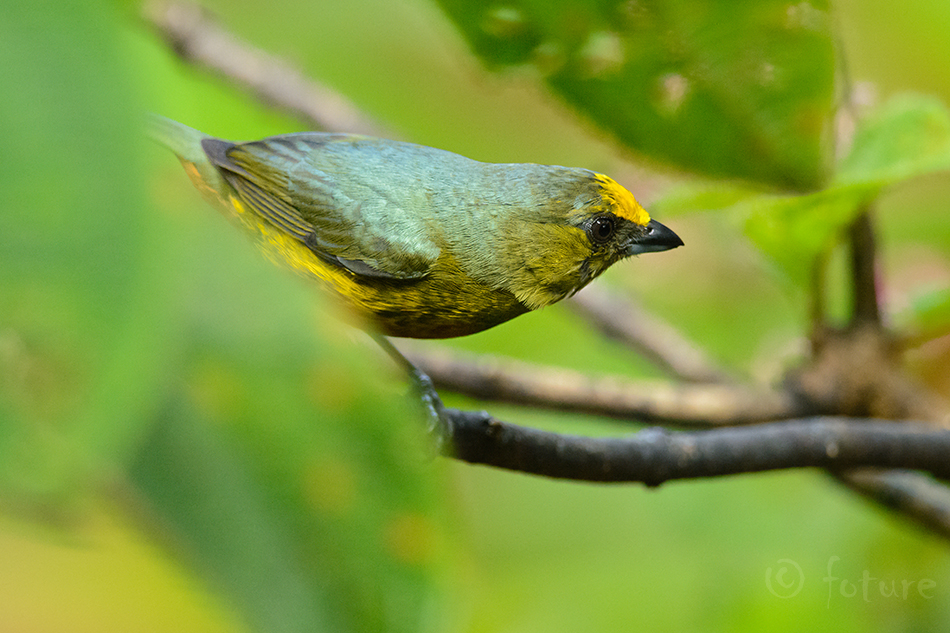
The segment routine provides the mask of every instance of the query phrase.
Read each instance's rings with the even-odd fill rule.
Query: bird
[[[233,142],[212,137],[171,119],[154,115],[149,124],[151,136],[176,154],[196,188],[223,213],[253,236],[272,259],[310,278],[339,299],[356,315],[355,322],[386,336],[414,338],[448,338],[474,334],[573,295],[615,263],[630,256],[673,249],[684,244],[672,230],[652,218],[629,191],[610,177],[587,169],[525,163],[504,164],[480,162],[451,152],[406,142],[349,134],[318,132],[289,133],[248,142]]]

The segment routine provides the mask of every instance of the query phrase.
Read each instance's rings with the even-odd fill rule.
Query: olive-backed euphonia
[[[617,261],[631,255],[668,250],[684,244],[674,232],[651,218],[630,192],[609,177],[584,169],[528,164],[494,164],[475,161],[450,152],[414,144],[355,135],[311,132],[277,136],[239,144],[214,138],[164,117],[153,117],[152,135],[177,154],[192,180],[203,194],[257,237],[264,248],[292,268],[317,280],[387,335],[418,338],[447,338],[475,333],[572,295]]]

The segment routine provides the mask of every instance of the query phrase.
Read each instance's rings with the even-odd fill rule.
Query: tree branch
[[[669,424],[685,427],[702,427],[750,424],[802,416],[809,413],[801,402],[788,393],[749,388],[737,385],[696,385],[635,382],[617,377],[593,378],[572,370],[547,367],[482,355],[476,359],[464,358],[454,353],[421,351],[419,346],[408,345],[407,357],[430,377],[437,386],[476,398],[567,411],[606,416],[617,419]]]
[[[819,467],[837,471],[866,466],[922,470],[950,480],[950,432],[917,423],[897,423],[878,420],[822,417],[791,420],[755,426],[677,433],[654,427],[623,438],[596,438],[565,435],[504,423],[483,412],[447,410],[452,441],[449,448],[452,456],[468,462],[550,477],[597,482],[640,482],[655,486],[670,480],[709,477],[792,468]]]
[[[802,402],[787,394],[736,389],[650,387],[605,379],[596,382],[573,372],[551,370],[519,376],[509,368],[493,369],[440,364],[438,357],[415,355],[440,384],[474,396],[605,415],[696,426],[711,424],[742,423],[804,415]],[[210,70],[320,129],[392,136],[335,91],[310,80],[285,62],[243,42],[227,31],[195,4],[152,2],[144,12],[147,20],[185,61]],[[556,463],[550,463],[552,446],[562,446],[577,462],[576,444],[582,443],[595,470],[611,469],[613,461],[598,461],[597,450],[604,450],[630,468],[637,455],[632,448],[628,456],[609,440],[563,437],[504,424],[475,413],[454,412],[461,459],[512,468],[518,460],[558,470]],[[650,327],[641,326],[652,319],[641,308],[634,314],[626,307],[585,291],[590,297],[579,296],[579,309],[608,335],[623,341],[672,374],[688,382],[722,382],[729,377],[683,338],[654,318]],[[948,504],[932,494],[935,486],[908,485],[908,475],[881,474],[871,480],[840,474],[849,486],[946,536]],[[870,242],[861,235],[871,226],[863,228],[857,223],[852,232],[856,317],[880,322],[873,279],[874,257],[873,232],[868,231]],[[675,444],[690,464],[697,459],[689,446],[681,444],[689,434],[670,435],[653,431],[635,436],[641,444],[652,436],[669,452]],[[729,450],[730,434],[718,435],[723,465],[705,463],[706,475],[725,474],[736,452]],[[645,472],[639,480],[655,484],[670,478],[669,469],[661,472]],[[473,447],[496,447],[503,438],[504,445],[492,460],[488,454],[481,459]],[[818,333],[824,310],[819,296],[813,310],[814,328]],[[831,464],[766,465],[758,470],[803,465],[845,466],[840,458]],[[570,476],[534,469],[525,471],[554,476]],[[717,432],[741,433],[752,429],[725,429]],[[571,461],[560,468],[564,473],[572,468]],[[466,373],[472,385],[463,384]],[[759,429],[778,428],[768,424]]]
[[[339,93],[308,78],[286,62],[248,44],[220,26],[217,20],[200,6],[189,3],[165,3],[156,1],[147,4],[143,13],[145,18],[183,60],[193,65],[210,70],[256,95],[261,101],[271,104],[324,130],[393,137]]]
[[[569,304],[607,337],[614,339],[635,350],[667,373],[686,382],[703,383],[722,383],[731,382],[731,378],[691,342],[670,325],[629,298],[620,296],[601,287],[588,286],[574,297]]]

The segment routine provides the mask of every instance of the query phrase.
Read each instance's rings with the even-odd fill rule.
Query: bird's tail
[[[199,131],[171,119],[155,114],[150,114],[147,121],[148,125],[147,130],[148,134],[151,139],[168,148],[183,160],[194,163],[207,160],[201,147],[201,140],[208,137]]]
[[[177,155],[195,186],[214,203],[219,204],[226,203],[230,189],[215,166],[210,161],[202,146],[202,140],[212,138],[199,131],[171,119],[151,113],[148,118],[147,131],[150,138],[169,149]]]

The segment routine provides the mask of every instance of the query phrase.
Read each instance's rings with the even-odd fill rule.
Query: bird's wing
[[[321,258],[344,267],[360,276],[391,279],[418,279],[427,275],[439,254],[439,248],[428,238],[422,221],[380,189],[361,178],[358,155],[347,164],[346,151],[323,159],[322,153],[326,145],[352,143],[360,138],[344,135],[312,133],[281,136],[248,143],[234,143],[210,138],[202,141],[202,146],[212,163],[217,167],[245,204],[273,225],[304,244]]]

